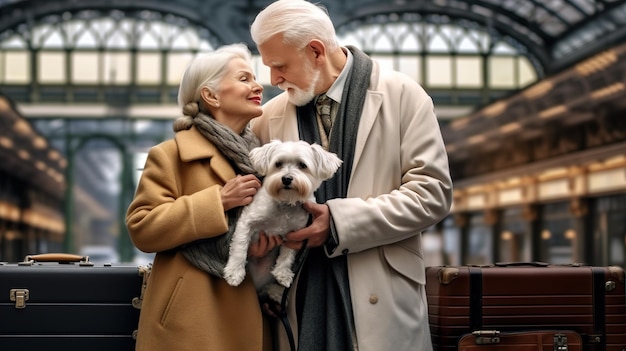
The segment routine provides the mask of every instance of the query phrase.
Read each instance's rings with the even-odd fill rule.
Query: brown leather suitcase
[[[577,332],[569,330],[543,330],[516,332],[507,332],[503,333],[496,330],[480,330],[472,333],[463,335],[458,344],[458,351],[566,351],[583,351],[582,341],[581,337]]]
[[[503,332],[514,332],[545,329],[556,330],[573,330],[581,335],[585,351],[626,351],[626,303],[624,270],[620,267],[595,267],[580,265],[553,265],[537,262],[533,263],[500,263],[488,266],[438,266],[428,267],[426,273],[426,289],[429,311],[429,319],[434,349],[438,351],[456,351],[460,336],[479,330],[491,329]]]
[[[135,336],[143,295],[151,267],[127,264],[94,264],[85,256],[59,253],[27,256],[23,262],[15,263],[0,263],[0,350],[49,350],[132,351],[135,347]]]

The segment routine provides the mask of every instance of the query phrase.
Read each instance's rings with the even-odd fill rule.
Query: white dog
[[[268,235],[283,235],[306,226],[309,215],[302,205],[306,200],[315,201],[314,192],[324,180],[331,179],[342,163],[336,154],[325,151],[320,145],[299,141],[282,142],[277,140],[271,142],[251,150],[250,157],[252,165],[260,175],[265,176],[262,186],[254,197],[252,202],[243,209],[234,231],[229,252],[229,258],[224,269],[224,278],[231,286],[237,286],[242,282],[246,274],[247,253],[250,242],[257,239],[260,232],[264,232]],[[282,286],[289,287],[293,281],[294,275],[292,268],[297,251],[280,245],[279,253],[271,273]],[[255,277],[259,270],[250,269],[257,288],[268,283],[271,277]]]

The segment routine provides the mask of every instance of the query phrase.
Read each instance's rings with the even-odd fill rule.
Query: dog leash
[[[288,320],[287,305],[289,292],[294,283],[289,288],[285,287],[281,297],[281,301],[279,306],[272,300],[268,305],[268,307],[274,315],[279,318],[286,332],[291,351],[296,351],[296,346],[292,328]],[[293,272],[299,272],[308,253],[307,245],[308,239],[303,242],[302,248],[298,252],[294,264]]]

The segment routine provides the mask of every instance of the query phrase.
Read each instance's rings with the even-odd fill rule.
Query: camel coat
[[[235,176],[233,168],[225,157],[193,127],[189,130],[178,132],[173,140],[165,141],[150,150],[134,199],[128,208],[126,222],[133,243],[144,252],[157,252],[144,298],[140,316],[136,347],[137,351],[249,351],[270,350],[271,346],[268,329],[264,330],[263,319],[255,288],[249,275],[239,287],[231,287],[222,279],[211,276],[195,268],[175,249],[181,245],[199,239],[217,236],[229,230],[221,200],[220,191],[225,182]]]
[[[404,350],[432,350],[425,292],[425,270],[421,242],[421,232],[438,222],[448,214],[452,199],[452,185],[445,148],[431,99],[419,85],[408,77],[397,72],[381,72],[375,61],[357,134],[353,167],[347,191],[347,198],[328,200],[328,204],[339,240],[339,246],[329,256],[347,255],[349,282],[359,351]],[[295,105],[288,102],[288,96],[284,93],[265,104],[263,115],[252,121],[254,132],[264,144],[272,139],[295,140],[299,139]],[[290,298],[290,322],[292,329],[297,330],[293,308],[295,304]],[[280,350],[285,350],[284,334]],[[291,298],[295,293],[291,288]]]

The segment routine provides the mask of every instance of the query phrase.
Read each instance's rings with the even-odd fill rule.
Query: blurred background
[[[447,148],[455,188],[453,209],[448,217],[423,234],[427,265],[490,264],[497,262],[533,261],[624,266],[626,249],[626,0],[321,0],[336,25],[341,44],[358,46],[388,68],[404,72],[420,83],[433,98]],[[248,28],[257,12],[272,2],[264,0],[137,0],[0,0],[0,261],[22,261],[27,254],[54,252],[88,254],[94,260],[106,262],[149,262],[152,256],[134,249],[124,225],[125,212],[135,190],[149,147],[173,136],[171,124],[181,112],[176,103],[179,78],[194,55],[231,43],[244,41],[254,53],[257,78],[265,87],[265,101],[279,92],[269,84],[269,71],[260,62]]]

